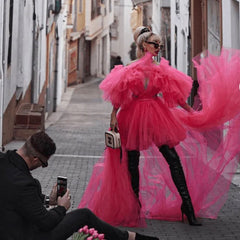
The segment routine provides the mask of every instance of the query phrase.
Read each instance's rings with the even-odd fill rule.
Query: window
[[[60,0],[55,0],[55,10],[53,11],[55,14],[59,14],[61,10],[62,5],[62,1]]]
[[[117,16],[114,16],[114,21],[111,25],[110,28],[111,38],[116,39],[118,38],[118,27],[119,23],[118,25],[119,20],[118,20]]]
[[[178,14],[180,13],[180,1],[178,0],[176,0],[176,10],[175,8],[176,14]]]
[[[92,0],[91,13],[91,19],[93,19],[101,14],[101,0]]]
[[[106,16],[107,12],[106,5],[106,1],[105,0],[101,0],[101,4],[104,9],[104,16]]]
[[[103,5],[104,9],[104,16],[106,16],[107,12],[106,4],[106,0],[101,0],[101,4]]]

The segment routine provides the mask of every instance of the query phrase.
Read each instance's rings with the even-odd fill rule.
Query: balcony
[[[132,0],[132,3],[137,6],[138,5],[149,2],[152,2],[152,0]]]

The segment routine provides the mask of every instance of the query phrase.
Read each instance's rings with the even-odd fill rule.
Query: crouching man
[[[1,191],[0,202],[0,238],[6,240],[65,240],[82,227],[87,224],[89,228],[95,228],[99,233],[104,233],[107,240],[157,240],[158,238],[143,236],[137,233],[120,230],[102,221],[98,218],[88,209],[79,209],[66,213],[71,206],[69,189],[62,197],[57,197],[56,185],[50,195],[50,205],[57,205],[48,211],[44,205],[45,196],[42,194],[40,182],[32,177],[31,171],[39,167],[47,167],[49,158],[56,152],[56,146],[53,140],[44,132],[38,132],[31,136],[20,149],[6,152],[7,153],[0,153],[0,187]]]

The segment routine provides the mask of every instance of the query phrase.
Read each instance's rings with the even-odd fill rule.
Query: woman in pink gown
[[[137,48],[138,60],[125,67],[121,65],[116,66],[100,85],[105,100],[111,101],[113,108],[111,115],[110,128],[120,132],[122,145],[121,154],[119,149],[106,149],[102,159],[95,165],[91,179],[79,206],[90,208],[97,216],[114,225],[131,226],[144,225],[144,218],[150,218],[166,220],[180,220],[185,214],[190,225],[200,226],[195,214],[201,217],[208,217],[215,218],[226,199],[226,195],[231,179],[230,171],[234,172],[236,165],[236,155],[239,151],[239,136],[234,132],[239,126],[240,93],[239,88],[239,53],[226,55],[223,51],[221,57],[209,56],[199,64],[195,61],[199,76],[200,88],[199,92],[202,103],[202,111],[194,112],[186,102],[192,88],[192,78],[169,66],[168,61],[162,58],[160,64],[155,63],[152,57],[157,56],[160,49],[160,38],[145,27],[138,27],[134,35]],[[224,135],[217,138],[215,134],[221,132],[225,128]],[[232,83],[226,81],[231,76]],[[231,120],[226,126],[222,123]],[[230,105],[230,109],[226,110],[225,107]],[[221,89],[225,86],[224,93]],[[184,111],[177,107],[181,106]],[[228,69],[228,73],[223,72]]]

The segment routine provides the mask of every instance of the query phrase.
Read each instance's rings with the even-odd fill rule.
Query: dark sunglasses
[[[160,43],[146,41],[146,43],[151,44],[153,44],[155,49],[158,49],[160,46],[160,50],[164,49],[163,48],[163,45],[158,44]]]
[[[43,168],[47,167],[48,166],[48,162],[43,162],[45,161],[41,160],[42,159],[37,156],[33,156],[36,158],[38,158],[41,163]]]

